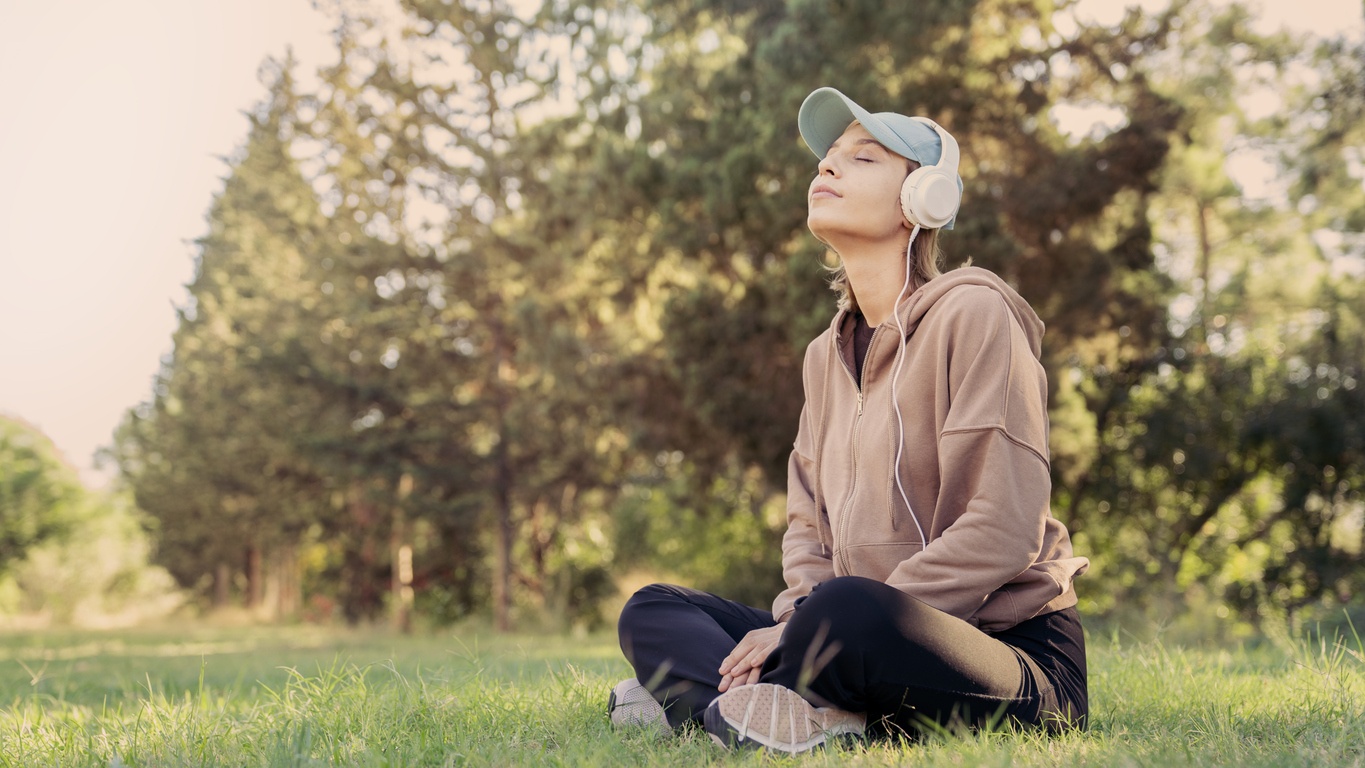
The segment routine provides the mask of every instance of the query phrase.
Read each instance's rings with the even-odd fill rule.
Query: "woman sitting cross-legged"
[[[976,267],[939,273],[938,233],[953,226],[959,207],[958,147],[951,135],[930,120],[887,112],[871,114],[834,89],[820,88],[806,99],[797,118],[801,134],[819,160],[808,198],[808,229],[838,256],[834,285],[841,301],[829,328],[807,347],[803,374],[805,402],[789,464],[787,527],[782,546],[783,590],[769,612],[684,587],[652,584],[631,596],[618,622],[621,647],[637,674],[611,692],[612,721],[672,728],[694,721],[721,743],[800,753],[841,735],[916,734],[926,728],[1003,721],[1055,730],[1084,728],[1088,711],[1085,648],[1072,582],[1089,564],[1073,554],[1067,529],[1050,514],[1047,385],[1039,357],[1043,325],[1029,305],[999,277]]]

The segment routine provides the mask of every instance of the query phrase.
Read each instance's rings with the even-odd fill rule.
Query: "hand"
[[[754,630],[746,634],[731,652],[723,661],[719,669],[722,677],[717,689],[722,693],[733,687],[737,687],[757,682],[765,660],[781,639],[784,625],[779,624],[772,627]]]

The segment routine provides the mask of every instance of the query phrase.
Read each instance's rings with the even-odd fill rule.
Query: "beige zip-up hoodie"
[[[877,327],[865,356],[861,387],[854,374],[852,314],[838,312],[829,329],[807,346],[803,375],[806,400],[789,466],[788,528],[783,541],[783,569],[788,588],[774,600],[773,616],[786,622],[798,600],[820,583],[836,576],[853,575],[877,579],[986,631],[1000,631],[1039,614],[1076,605],[1072,579],[1089,568],[1088,559],[1073,556],[1067,528],[1051,516],[1046,378],[1039,359],[1043,324],[1025,300],[995,274],[978,268],[960,268],[928,282],[903,303],[898,313],[905,332],[905,362],[891,385],[901,347],[894,317]],[[899,399],[904,441],[898,468],[893,467],[900,437],[892,397]],[[910,508],[895,484],[898,471]]]

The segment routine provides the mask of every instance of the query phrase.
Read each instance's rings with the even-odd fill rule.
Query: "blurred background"
[[[0,7],[0,187],[0,626],[114,626],[178,616],[430,626],[473,620],[501,630],[601,628],[635,585],[666,578],[766,607],[779,588],[786,464],[801,403],[801,355],[834,313],[820,245],[804,230],[806,185],[816,163],[796,133],[796,108],[813,88],[831,84],[870,108],[934,116],[963,146],[964,209],[944,244],[950,267],[971,260],[1014,283],[1046,321],[1055,512],[1094,567],[1078,584],[1084,612],[1129,627],[1173,627],[1199,637],[1240,637],[1273,625],[1365,619],[1365,292],[1365,13],[1359,0],[1255,4],[1221,1],[924,0],[914,3],[795,0],[340,0],[203,4],[144,1]]]

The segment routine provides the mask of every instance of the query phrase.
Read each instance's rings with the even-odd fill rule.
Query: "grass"
[[[1365,766],[1365,658],[1359,641],[1283,640],[1222,649],[1186,648],[1091,637],[1091,730],[1052,739],[1015,731],[941,737],[919,745],[886,743],[838,748],[798,758],[724,753],[699,732],[673,737],[611,730],[603,713],[605,693],[629,671],[610,636],[579,638],[451,633],[413,638],[329,628],[214,629],[192,627],[175,631],[57,632],[0,635],[0,766],[281,766],[634,765],[983,766],[1123,765]]]

